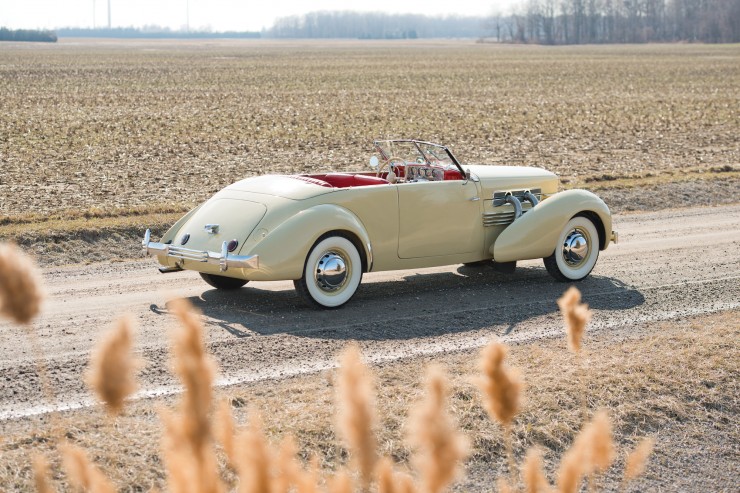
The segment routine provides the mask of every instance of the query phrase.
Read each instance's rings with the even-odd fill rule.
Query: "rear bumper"
[[[185,260],[210,264],[218,265],[221,272],[226,272],[229,268],[254,269],[259,269],[259,255],[243,256],[235,255],[228,252],[227,242],[223,242],[221,252],[204,251],[189,249],[173,245],[154,242],[151,241],[151,231],[147,229],[142,243],[142,247],[145,254],[153,256],[172,258],[177,259],[178,266],[182,267]]]

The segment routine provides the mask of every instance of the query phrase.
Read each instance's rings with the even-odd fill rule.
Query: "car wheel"
[[[576,216],[571,219],[563,229],[559,237],[556,249],[551,256],[543,259],[547,271],[557,280],[563,282],[579,281],[587,277],[594,267],[598,258],[600,241],[598,232],[592,221],[582,216]]]
[[[200,275],[206,283],[215,288],[223,290],[235,290],[244,286],[248,281],[246,280],[216,275],[204,273],[200,273]]]
[[[310,306],[325,308],[336,308],[348,302],[356,291],[362,278],[362,264],[360,254],[352,242],[342,236],[329,236],[314,246],[307,257],[302,278],[294,281],[296,290],[303,300]]]

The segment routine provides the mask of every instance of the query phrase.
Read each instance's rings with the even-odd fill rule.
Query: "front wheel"
[[[329,236],[314,246],[307,257],[302,278],[294,281],[295,290],[309,306],[324,308],[336,308],[348,302],[357,290],[362,277],[362,262],[359,252],[352,242],[342,236]]]
[[[247,284],[247,280],[240,279],[204,273],[200,273],[200,275],[206,283],[215,288],[222,290],[235,290],[240,288]]]
[[[594,267],[598,258],[600,241],[598,232],[592,221],[582,216],[576,216],[571,219],[563,229],[559,237],[555,250],[552,255],[543,259],[546,268],[549,274],[557,280],[563,282],[579,281],[587,277]]]

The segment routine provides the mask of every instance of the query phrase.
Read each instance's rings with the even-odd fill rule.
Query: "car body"
[[[599,252],[617,239],[608,207],[596,195],[585,190],[559,191],[558,176],[541,168],[491,165],[461,165],[446,146],[415,140],[390,140],[374,142],[379,155],[371,158],[372,172],[256,176],[239,181],[220,191],[177,221],[157,243],[147,229],[142,246],[146,253],[157,257],[165,273],[184,269],[198,271],[209,284],[222,289],[237,289],[249,281],[293,280],[298,292],[311,305],[328,308],[340,307],[354,295],[363,273],[458,264],[490,264],[502,270],[512,270],[518,260],[543,258],[548,271],[559,281],[576,281],[585,278],[594,267]]]

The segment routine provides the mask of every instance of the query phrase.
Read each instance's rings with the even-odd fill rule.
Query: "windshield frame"
[[[430,142],[411,139],[388,139],[386,140],[378,140],[374,141],[374,145],[383,158],[386,161],[393,157],[387,154],[383,148],[383,144],[406,143],[410,143],[414,145],[418,152],[424,159],[426,165],[432,166],[437,159],[432,160],[428,154],[422,147],[427,146],[437,148],[446,153],[452,163],[457,167],[464,181],[466,174],[460,163],[451,152],[448,147],[438,144]]]

